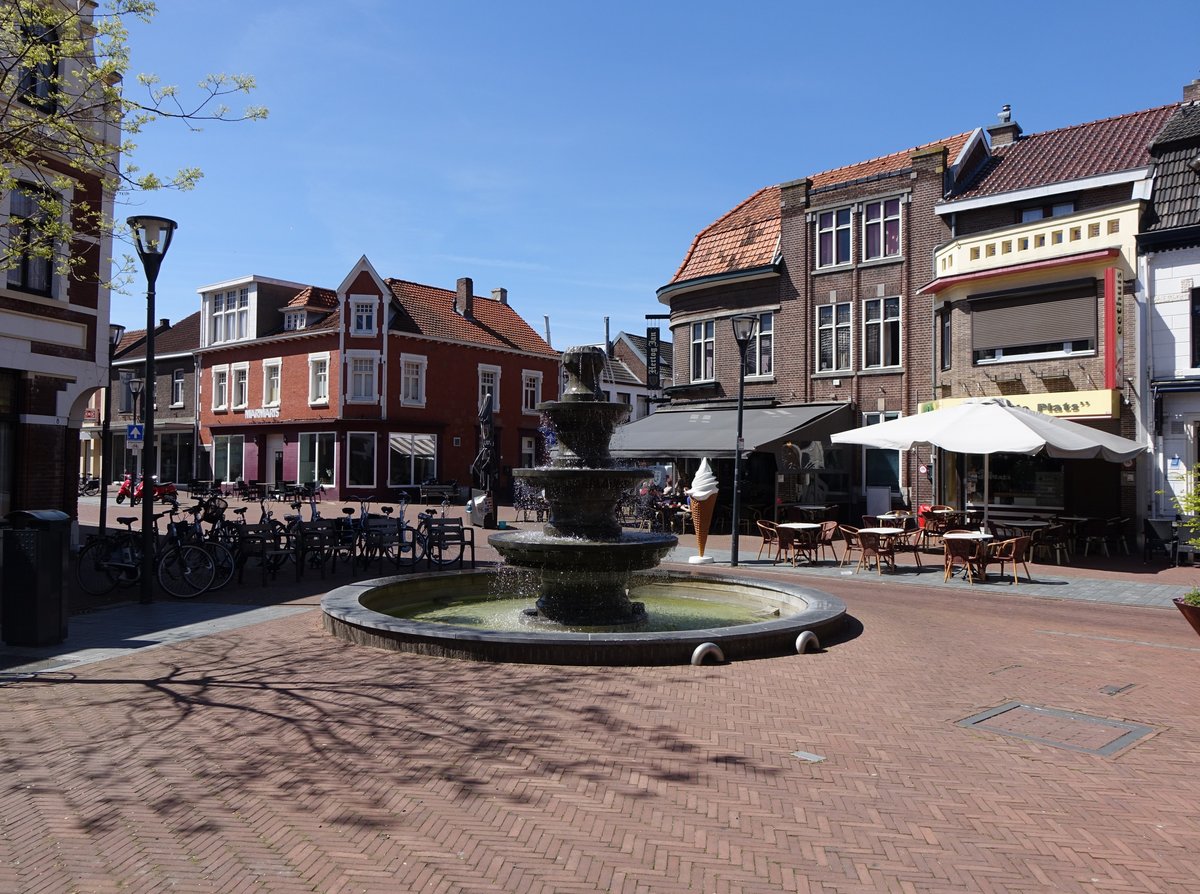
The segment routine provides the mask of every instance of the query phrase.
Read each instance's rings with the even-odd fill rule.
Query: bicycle
[[[81,475],[78,487],[78,496],[94,496],[99,494],[100,490],[100,483],[99,478],[92,476]]]
[[[204,502],[196,504],[184,511],[193,516],[192,521],[176,521],[174,517],[179,510],[177,506],[169,510],[171,517],[168,530],[174,527],[174,535],[180,543],[197,546],[205,550],[214,562],[214,579],[208,590],[219,590],[231,580],[236,567],[236,558],[232,550],[221,540],[205,533],[199,521],[205,510]]]
[[[133,586],[141,581],[143,560],[142,534],[133,532],[132,525],[139,517],[117,517],[117,523],[125,526],[125,530],[102,536],[93,536],[81,552],[77,563],[76,572],[81,589],[91,595],[102,596],[119,586]],[[215,566],[212,558],[206,551],[196,546],[180,543],[174,531],[169,532],[166,543],[159,544],[158,519],[171,514],[170,510],[153,515],[155,552],[153,564],[156,577],[165,592],[178,598],[192,598],[206,591],[211,585],[215,575]]]

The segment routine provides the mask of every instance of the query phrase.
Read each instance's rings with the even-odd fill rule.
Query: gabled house
[[[935,387],[933,405],[946,405],[969,397],[1002,396],[1017,404],[1137,439],[1137,387],[1138,272],[1135,241],[1152,182],[1151,142],[1177,108],[1165,106],[1025,136],[1006,108],[992,128],[978,171],[934,209],[954,235],[935,251],[935,277],[920,292],[933,298]],[[1131,517],[1140,514],[1135,471],[1106,461],[999,455],[990,463],[992,503],[998,514],[1065,513],[1076,516]],[[982,457],[945,456],[937,470],[946,502],[980,503],[984,490]]]
[[[1195,487],[1194,470],[1200,459],[1200,206],[1200,79],[1184,87],[1184,103],[1176,108],[1150,147],[1154,187],[1137,240],[1141,279],[1144,284],[1144,330],[1140,345],[1143,359],[1134,374],[1142,417],[1152,448],[1143,481],[1149,514],[1173,519],[1177,511],[1174,500]]]
[[[537,404],[558,395],[558,354],[509,306],[506,289],[495,290],[491,299],[475,296],[470,278],[460,279],[454,291],[380,276],[364,256],[334,290],[253,276],[200,289],[209,338],[200,351],[200,440],[210,477],[219,482],[253,481],[272,486],[321,484],[327,497],[349,500],[410,492],[426,481],[454,482],[464,491],[471,485],[471,465],[478,452],[478,414],[484,394],[492,394],[495,434],[501,467],[498,494],[511,492],[511,469],[543,461]]]
[[[662,357],[663,343],[649,345],[647,337],[621,332],[613,339],[598,347],[606,352],[606,364],[601,376],[601,387],[608,400],[624,403],[630,407],[629,422],[644,418],[656,409],[664,389],[672,384],[669,354],[670,344],[665,345],[666,357]],[[650,382],[651,354],[654,350],[659,352],[657,385]]]

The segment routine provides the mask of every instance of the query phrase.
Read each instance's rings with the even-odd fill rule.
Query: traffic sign
[[[126,438],[127,442],[134,443],[139,443],[143,441],[144,426],[141,424],[128,424]]]

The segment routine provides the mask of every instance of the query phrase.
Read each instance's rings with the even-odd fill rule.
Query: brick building
[[[511,468],[534,465],[543,459],[537,403],[558,396],[558,354],[509,306],[506,289],[495,290],[491,299],[474,296],[472,280],[461,278],[453,291],[380,276],[364,256],[335,291],[254,276],[202,288],[202,342],[199,371],[201,476],[223,482],[254,481],[270,486],[319,483],[334,500],[388,494],[431,480],[471,485],[471,465],[478,452],[478,412],[484,393],[493,396],[495,432],[501,470],[497,490],[502,498],[511,493]]]

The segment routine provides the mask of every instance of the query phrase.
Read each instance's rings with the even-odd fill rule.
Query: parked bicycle
[[[79,555],[76,571],[81,590],[91,595],[105,595],[119,586],[132,586],[141,582],[143,561],[142,534],[131,529],[138,516],[116,518],[126,529],[114,531],[103,536],[93,536]],[[203,548],[179,542],[176,531],[170,531],[165,543],[159,543],[158,520],[172,513],[168,511],[153,515],[155,526],[155,540],[154,572],[164,591],[178,598],[192,598],[206,591],[212,584],[215,574],[215,566],[212,558]]]
[[[100,482],[98,477],[92,476],[82,475],[79,482],[78,491],[78,496],[94,496],[100,493]]]

